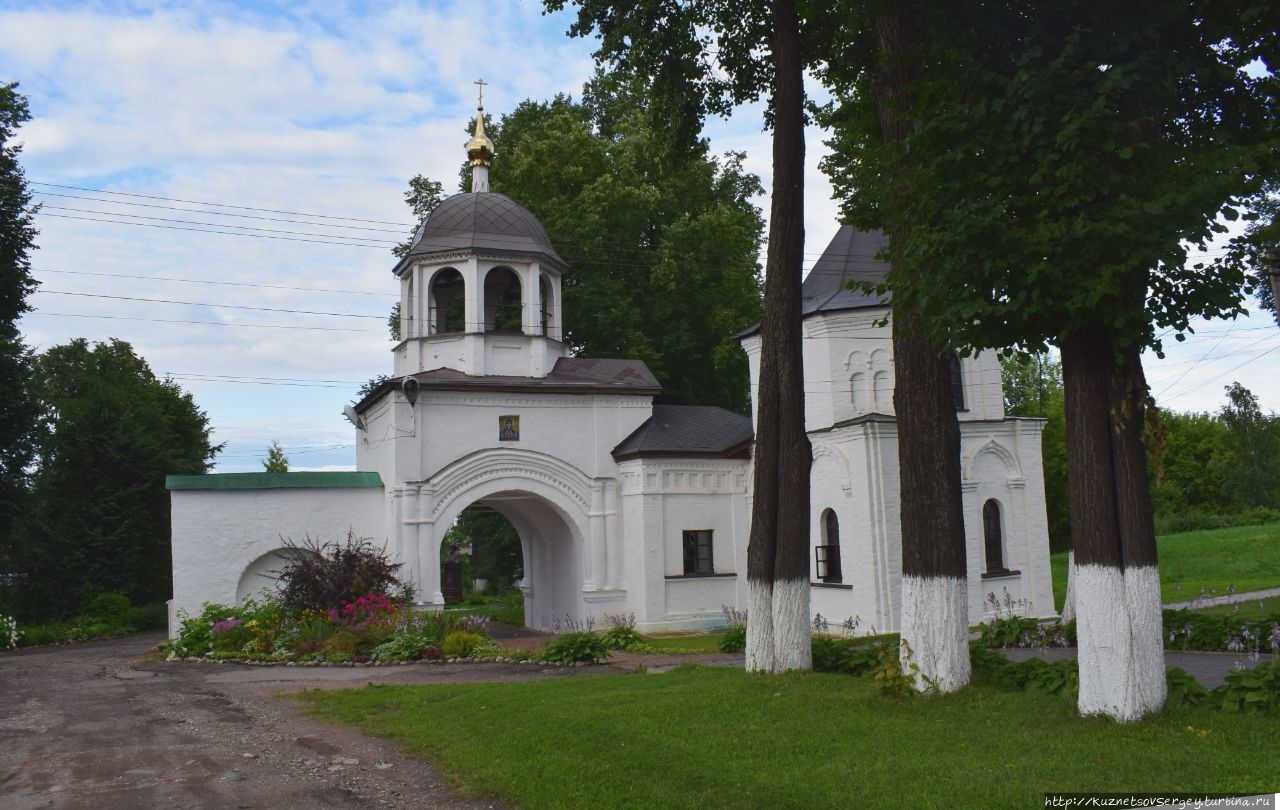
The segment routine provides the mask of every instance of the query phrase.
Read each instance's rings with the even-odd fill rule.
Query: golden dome
[[[466,144],[466,148],[469,165],[473,167],[480,166],[490,167],[494,156],[494,144],[484,133],[483,110],[481,106],[477,113],[475,130],[473,135]]]

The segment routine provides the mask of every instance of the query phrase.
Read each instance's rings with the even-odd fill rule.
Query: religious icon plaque
[[[520,441],[520,417],[517,415],[504,415],[498,417],[499,427],[499,441]]]

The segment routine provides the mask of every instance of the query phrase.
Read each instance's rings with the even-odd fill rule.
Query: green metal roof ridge
[[[218,473],[199,475],[168,475],[165,482],[167,490],[227,490],[349,488],[381,488],[383,483],[378,472],[330,471],[309,471],[278,473],[263,472],[245,473]]]

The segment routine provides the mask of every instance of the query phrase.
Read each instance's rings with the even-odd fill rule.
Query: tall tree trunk
[[[1104,714],[1127,723],[1163,706],[1166,691],[1161,633],[1160,591],[1143,434],[1147,390],[1136,348],[1117,350],[1102,329],[1085,329],[1069,335],[1062,342],[1069,478],[1075,570],[1076,610],[1080,676],[1079,710],[1083,715]]]
[[[748,550],[748,603],[747,670],[772,672],[812,668],[809,623],[809,498],[811,451],[804,424],[803,362],[801,336],[801,279],[803,252],[804,97],[799,25],[792,0],[777,0],[771,5],[775,32],[771,44],[775,73],[773,92],[773,149],[774,169],[764,303],[761,331],[761,362],[758,400],[753,511]]]
[[[950,382],[949,353],[930,336],[922,323],[895,298],[892,311],[895,378],[894,403],[898,427],[902,569],[901,651],[903,667],[914,677],[917,690],[954,691],[968,682],[970,675],[965,538],[960,473],[960,436]],[[881,67],[873,85],[883,138],[889,143],[905,141],[912,127],[906,111],[915,74],[912,51],[917,47],[919,16],[909,3],[901,3],[879,16],[877,22]],[[903,265],[903,232],[890,233],[891,277],[915,284],[927,283],[928,269]],[[896,177],[893,192],[899,201],[911,193],[910,184]]]

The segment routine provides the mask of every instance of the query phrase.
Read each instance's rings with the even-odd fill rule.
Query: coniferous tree
[[[273,441],[268,450],[267,456],[262,463],[265,471],[275,473],[284,473],[289,471],[289,460],[283,449],[277,441]]]

